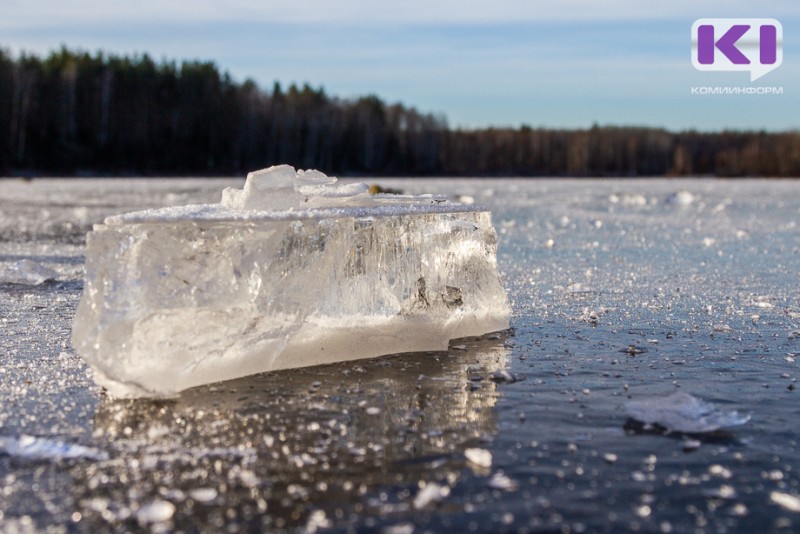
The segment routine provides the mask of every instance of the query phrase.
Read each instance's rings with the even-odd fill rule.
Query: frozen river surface
[[[375,531],[393,533],[432,531],[661,532],[795,532],[800,529],[800,467],[797,380],[800,332],[800,183],[792,181],[636,180],[377,180],[410,193],[433,192],[468,196],[493,210],[500,241],[499,265],[514,308],[511,332],[453,342],[448,352],[411,354],[264,375],[192,389],[169,401],[116,401],[105,396],[70,345],[71,320],[82,290],[84,233],[104,216],[147,207],[217,201],[222,186],[242,183],[229,180],[0,180],[0,481],[0,532],[71,531]],[[644,406],[668,409],[685,395],[654,401],[677,392],[691,395],[741,423],[726,430],[684,434],[636,423],[628,415]]]

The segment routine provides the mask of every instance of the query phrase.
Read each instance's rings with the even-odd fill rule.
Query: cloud
[[[0,28],[22,28],[126,23],[187,24],[246,21],[267,24],[286,24],[321,23],[362,25],[447,24],[482,24],[559,21],[604,20],[653,20],[667,18],[697,18],[703,16],[755,16],[751,0],[709,0],[698,6],[697,0],[672,0],[668,2],[644,2],[640,0],[561,0],[557,2],[545,0],[381,0],[233,0],[224,2],[217,0],[136,0],[6,0],[0,20]],[[796,0],[773,0],[769,6],[769,16],[794,15],[796,11]]]

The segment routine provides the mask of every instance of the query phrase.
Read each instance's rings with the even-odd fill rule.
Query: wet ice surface
[[[0,282],[0,423],[1,531],[59,528],[82,531],[129,530],[368,530],[406,532],[443,529],[557,531],[797,531],[800,489],[796,386],[800,333],[800,237],[800,184],[794,182],[627,180],[597,181],[379,180],[412,194],[427,192],[465,195],[492,209],[500,240],[499,265],[513,303],[512,334],[453,341],[449,352],[405,355],[262,375],[190,390],[171,401],[115,401],[104,397],[69,344],[70,324],[82,287],[82,238],[90,225],[108,215],[143,208],[214,201],[221,186],[235,181],[45,181],[0,183],[0,272],[25,259],[58,273],[55,279],[34,286]],[[688,394],[724,414],[750,415],[747,423],[706,433],[656,432],[629,424],[628,403],[665,397],[677,392]]]

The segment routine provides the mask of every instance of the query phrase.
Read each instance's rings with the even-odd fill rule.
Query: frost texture
[[[649,425],[658,425],[672,431],[687,433],[702,433],[711,432],[721,429],[744,424],[751,418],[746,415],[741,415],[736,411],[724,412],[719,410],[711,404],[683,392],[678,392],[665,397],[630,401],[625,404],[629,416],[636,420]]]
[[[446,349],[450,339],[506,329],[510,308],[496,271],[496,237],[489,212],[428,196],[368,195],[364,184],[341,185],[318,171],[295,172],[290,166],[280,166],[250,174],[242,190],[225,189],[221,204],[169,208],[110,217],[87,236],[86,285],[73,325],[73,345],[94,369],[95,380],[115,396],[169,396],[193,386],[268,371],[404,352]]]

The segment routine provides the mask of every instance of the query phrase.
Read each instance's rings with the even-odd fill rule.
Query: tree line
[[[23,53],[18,58],[0,49],[0,175],[33,174],[187,175],[233,175],[282,162],[339,175],[647,176],[651,175],[800,176],[800,132],[671,132],[657,128],[596,127],[580,130],[560,130],[527,127],[513,128],[450,129],[443,115],[424,113],[401,104],[388,104],[373,95],[355,99],[337,99],[307,85],[263,89],[250,79],[239,84],[209,61],[155,62],[147,55],[129,57],[79,52],[63,48],[43,58]]]

